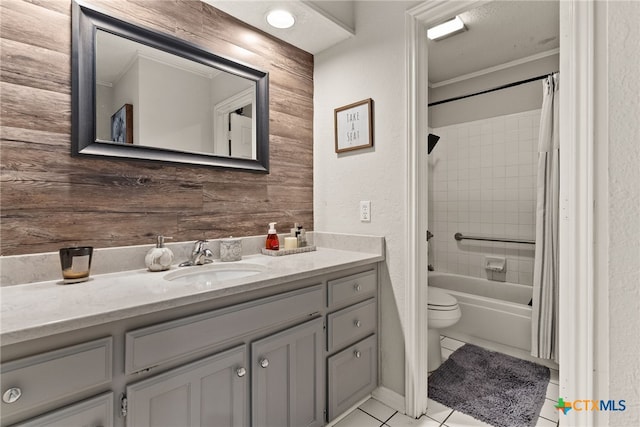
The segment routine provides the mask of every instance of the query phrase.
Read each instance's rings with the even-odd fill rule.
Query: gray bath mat
[[[435,371],[430,376],[428,382],[428,397],[451,408],[469,415],[477,419],[497,427],[531,427],[535,425],[544,402],[550,375],[549,369],[543,366],[496,352],[492,352],[470,344],[466,344],[457,350]]]

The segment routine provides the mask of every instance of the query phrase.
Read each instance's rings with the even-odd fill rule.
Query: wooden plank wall
[[[268,222],[277,221],[279,231],[284,232],[300,221],[310,231],[313,227],[313,56],[257,30],[199,1],[94,0],[90,3],[116,17],[180,37],[221,55],[235,58],[270,72],[270,175],[208,168],[124,160],[70,157],[71,105],[71,0],[1,0],[0,5],[0,28],[1,190],[1,255],[9,255],[55,251],[61,247],[75,245],[106,247],[152,243],[156,234],[173,236],[175,241],[266,234]]]

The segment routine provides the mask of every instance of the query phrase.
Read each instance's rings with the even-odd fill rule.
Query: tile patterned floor
[[[429,399],[427,413],[417,420],[399,413],[376,400],[372,398],[365,402],[340,421],[333,427],[465,427],[470,426],[491,427],[490,425]],[[558,371],[552,369],[550,382],[546,394],[546,399],[535,427],[558,427],[558,410],[553,406],[557,403],[558,391]],[[448,337],[443,337],[441,342],[443,358],[444,359],[465,343]]]

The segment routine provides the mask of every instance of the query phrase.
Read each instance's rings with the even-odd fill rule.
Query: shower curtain
[[[543,102],[541,114],[538,150],[537,189],[536,236],[533,282],[532,324],[532,356],[558,361],[558,313],[559,282],[558,266],[559,184],[559,138],[558,134],[559,104],[558,89],[559,77],[556,73],[547,77],[543,83]]]

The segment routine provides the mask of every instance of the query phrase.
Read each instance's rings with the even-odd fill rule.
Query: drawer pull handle
[[[355,282],[353,287],[355,291],[355,292],[359,292],[361,289],[361,287],[359,283],[357,282]]]
[[[354,351],[354,356],[357,358],[361,358],[361,352],[357,350]]]
[[[3,402],[10,404],[15,402],[20,399],[21,395],[22,397],[22,392],[20,388],[16,387],[13,387],[5,391],[2,397]]]
[[[359,328],[363,325],[362,324],[360,320],[355,320],[354,322],[354,326],[357,328]]]
[[[267,358],[262,358],[259,363],[262,368],[267,368],[269,364],[269,362]]]
[[[246,369],[242,367],[241,367],[236,370],[237,377],[244,377],[246,374]]]

